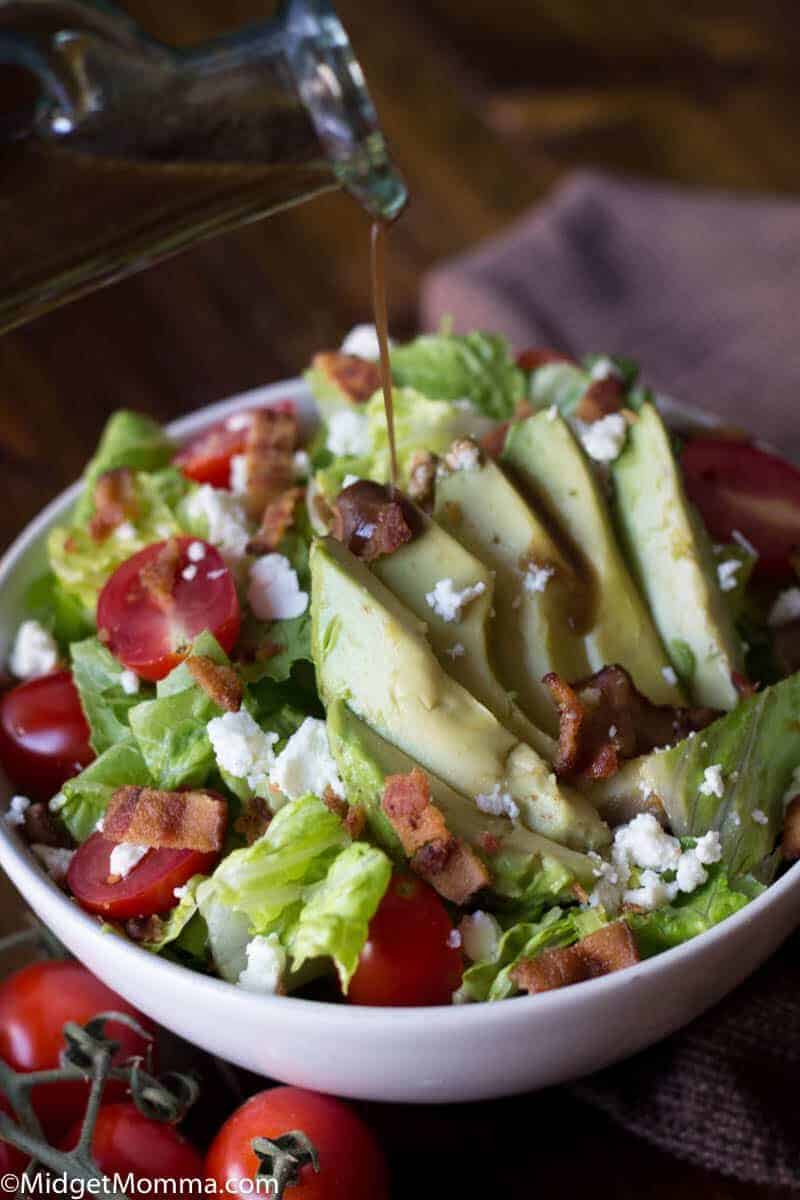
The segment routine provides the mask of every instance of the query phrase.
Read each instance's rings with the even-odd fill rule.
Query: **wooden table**
[[[800,26],[791,0],[640,0],[635,9],[624,0],[338,0],[337,7],[361,58],[386,129],[410,184],[414,201],[391,241],[390,297],[393,331],[401,336],[414,330],[419,279],[432,264],[496,232],[537,200],[570,168],[588,164],[693,184],[781,192],[797,191],[800,94],[795,84]],[[350,325],[369,316],[366,222],[353,203],[336,194],[193,250],[181,257],[0,338],[0,444],[6,500],[0,512],[0,540],[4,545],[43,504],[78,474],[107,414],[123,404],[167,419],[236,391],[295,374],[319,347],[336,344]],[[519,1198],[540,1194],[611,1196],[756,1196],[760,1191],[707,1176],[624,1136],[561,1090],[536,1097],[444,1110],[370,1108],[392,1156],[398,1196],[484,1196]],[[259,0],[129,0],[126,6],[153,34],[176,43],[196,41],[264,15]],[[0,928],[11,928],[19,919],[19,904],[3,883]]]

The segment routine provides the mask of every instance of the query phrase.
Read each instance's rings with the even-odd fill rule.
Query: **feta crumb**
[[[453,442],[445,456],[444,462],[451,472],[472,471],[479,469],[481,464],[481,457],[479,448],[473,440],[466,438],[460,438]]]
[[[652,911],[669,903],[676,898],[679,889],[677,882],[667,882],[653,870],[646,869],[642,871],[639,877],[639,886],[625,891],[623,899],[627,903],[647,911]]]
[[[48,806],[49,812],[58,812],[63,808],[67,801],[66,795],[61,790],[50,799]]]
[[[323,720],[307,717],[287,742],[270,769],[269,780],[271,785],[277,788],[291,801],[309,793],[322,798],[329,787],[336,796],[344,798],[345,790],[329,746],[326,724]]]
[[[690,893],[707,881],[708,875],[695,850],[688,850],[681,855],[676,872],[676,881],[680,892]]]
[[[296,480],[303,480],[307,479],[310,473],[311,469],[310,457],[307,451],[301,449],[294,452],[293,459],[293,473]]]
[[[710,831],[697,839],[694,852],[701,864],[708,865],[718,862],[722,856],[722,847],[719,833],[715,831]]]
[[[235,413],[228,417],[225,423],[227,430],[231,432],[239,432],[249,428],[252,420],[252,414],[248,411]]]
[[[731,531],[731,536],[734,541],[744,549],[755,559],[759,559],[759,553],[751,541],[743,534],[739,530],[735,529]]]
[[[676,686],[678,683],[678,677],[676,672],[672,666],[665,666],[661,672],[665,682],[671,686]]]
[[[559,410],[556,404],[552,404],[547,410],[547,419],[550,421],[554,421],[558,418],[559,414]]]
[[[23,621],[17,632],[10,659],[10,671],[19,679],[29,679],[52,672],[58,664],[59,654],[57,643],[48,630],[39,621],[30,619]]]
[[[8,809],[5,813],[3,818],[6,824],[12,827],[20,827],[24,825],[25,821],[25,814],[31,803],[30,799],[21,795],[14,795],[10,800]]]
[[[676,867],[681,854],[680,842],[665,831],[652,813],[640,813],[625,825],[621,826],[615,831],[612,856],[616,866],[630,866],[657,871],[665,871]]]
[[[207,540],[218,549],[229,566],[236,566],[246,556],[250,533],[246,516],[241,501],[228,490],[214,488],[208,484],[202,484],[187,503],[190,519],[204,522],[207,528]]]
[[[181,571],[181,576],[185,581],[190,582],[194,580],[197,576],[198,568],[196,564],[190,563]]]
[[[783,626],[800,620],[800,587],[791,587],[781,592],[776,599],[770,611],[768,618],[768,624],[774,628]]]
[[[594,907],[602,907],[610,916],[614,916],[619,910],[630,873],[626,863],[614,864],[603,859],[595,852],[590,852],[589,856],[595,864],[593,874],[597,882],[589,897],[589,906]]]
[[[741,818],[738,812],[733,812],[732,817],[732,821],[733,825],[737,828],[741,826]]]
[[[221,578],[226,572],[227,568],[218,568],[207,573],[207,579],[211,580],[215,580]]]
[[[610,378],[622,379],[621,373],[615,363],[609,358],[604,356],[597,359],[590,371],[590,379],[593,381],[601,381]]]
[[[461,934],[458,929],[454,928],[450,930],[447,939],[447,946],[452,949],[459,949],[462,945],[462,939]]]
[[[130,669],[125,669],[120,673],[119,680],[120,685],[125,695],[134,695],[138,693],[140,686],[140,680],[136,672]]]
[[[206,557],[206,547],[202,541],[195,541],[189,544],[187,551],[187,557],[191,563],[199,563]]]
[[[360,457],[369,454],[371,447],[371,438],[366,414],[350,409],[345,409],[334,413],[328,418],[327,449],[337,456]]]
[[[612,413],[596,421],[589,423],[578,422],[578,431],[581,442],[588,455],[597,462],[608,464],[616,460],[620,453],[626,440],[628,427],[625,417],[619,413]]]
[[[502,931],[500,925],[492,914],[480,910],[476,911],[463,917],[459,925],[462,947],[467,958],[474,962],[481,961],[495,961],[498,955]]]
[[[760,809],[754,809],[751,814],[753,821],[759,825],[764,826],[768,824],[768,816]]]
[[[721,764],[714,764],[704,769],[703,780],[700,785],[699,790],[702,795],[710,796],[723,797],[725,784]]]
[[[730,559],[717,564],[717,573],[720,588],[724,593],[735,589],[738,583],[736,576],[742,565],[740,561],[736,559]]]
[[[539,593],[544,592],[550,579],[555,575],[555,568],[551,566],[540,566],[532,562],[527,567],[523,580],[523,585],[526,591],[533,593]]]
[[[256,935],[245,947],[247,964],[240,974],[237,981],[238,985],[248,990],[263,994],[276,994],[279,990],[283,973],[286,966],[286,952],[281,944],[277,933],[272,933],[266,936]]]
[[[519,817],[519,809],[509,792],[503,792],[500,784],[496,783],[492,789],[491,793],[476,795],[475,802],[479,810],[485,813],[497,816],[505,815],[513,821]]]
[[[208,722],[207,729],[218,767],[234,777],[245,780],[254,793],[266,798],[269,790],[269,772],[275,761],[274,746],[279,739],[278,733],[263,731],[247,710],[242,709],[235,713],[226,713]]]
[[[250,569],[247,596],[248,602],[256,617],[264,621],[297,618],[307,610],[309,595],[300,588],[297,574],[286,556],[276,553],[271,553],[257,559]]]
[[[443,652],[454,661],[457,658],[462,656],[466,653],[464,645],[460,642],[457,642]]]
[[[360,481],[360,477],[351,473],[347,473],[342,480],[342,490],[347,488]]]
[[[608,733],[609,738],[615,738],[618,732],[617,726],[612,724],[609,728]]]
[[[105,822],[105,813],[98,818],[93,831],[103,833],[104,832]]]
[[[179,901],[179,902],[188,894],[189,890],[188,884],[187,884],[173,888],[173,897]]]
[[[32,843],[30,849],[43,865],[54,882],[60,885],[65,881],[70,864],[75,853],[73,850],[36,843]]]
[[[233,455],[230,461],[230,487],[232,492],[239,497],[247,492],[249,476],[249,470],[247,458],[245,454]]]
[[[127,877],[131,871],[145,856],[149,852],[150,847],[129,843],[119,843],[114,846],[109,859],[109,874],[123,879]]]
[[[447,623],[460,620],[462,609],[474,599],[483,594],[486,590],[484,582],[480,581],[459,591],[455,590],[452,578],[445,578],[437,582],[431,592],[426,593],[426,601],[433,611]]]
[[[133,523],[129,521],[123,521],[114,529],[114,535],[119,541],[128,542],[135,540],[137,536],[137,531]]]
[[[374,324],[365,323],[355,325],[344,338],[340,348],[342,353],[347,354],[374,361],[380,358],[380,351],[377,330]],[[394,344],[390,341],[390,346]]]

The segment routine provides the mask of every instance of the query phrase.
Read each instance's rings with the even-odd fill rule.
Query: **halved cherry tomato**
[[[46,800],[56,793],[65,781],[81,771],[95,757],[89,743],[90,733],[71,674],[66,671],[59,671],[24,682],[11,689],[0,700],[0,761],[15,786],[32,799]]]
[[[755,568],[762,576],[777,580],[789,578],[792,573],[790,555],[800,544],[800,470],[779,457],[748,443],[717,438],[698,437],[688,440],[680,457],[689,497],[698,508],[713,538],[719,541],[729,541],[736,530],[753,544],[760,556]]]
[[[134,1007],[106,986],[77,961],[52,960],[34,963],[13,974],[0,985],[0,1058],[18,1072],[30,1072],[57,1068],[63,1043],[62,1028],[69,1020],[83,1025],[98,1013],[111,1011],[130,1015],[148,1032],[153,1027]],[[59,1136],[83,1114],[89,1089],[88,1082],[61,1082],[39,1085],[31,1092],[34,1108],[49,1136]],[[144,1055],[149,1043],[128,1026],[109,1022],[106,1032],[121,1046],[114,1060],[120,1062],[135,1055]],[[124,1084],[111,1080],[106,1086],[105,1098],[123,1097]]]
[[[235,456],[244,453],[251,410],[243,410],[233,414],[192,438],[175,456],[174,463],[187,477],[200,483],[208,483],[215,487],[230,488],[231,459]],[[279,411],[294,412],[294,405],[291,400],[279,401],[274,407]]]
[[[561,353],[545,348],[529,348],[519,353],[516,360],[517,366],[526,371],[532,371],[546,364],[561,362],[574,364],[575,360]]]
[[[448,943],[453,927],[449,915],[437,893],[425,882],[411,874],[395,874],[370,924],[367,940],[361,953],[359,964],[351,980],[347,998],[351,1003],[381,1006],[404,1006],[448,1004],[461,981],[463,962],[461,952]]]
[[[219,853],[190,850],[151,849],[125,877],[111,883],[110,859],[115,843],[98,832],[91,835],[75,852],[67,873],[67,886],[81,906],[88,911],[119,920],[164,913],[178,904],[173,889],[183,886],[194,874],[207,874],[218,861]]]
[[[253,1194],[251,1185],[260,1161],[252,1149],[252,1141],[260,1136],[274,1139],[287,1132],[300,1130],[307,1135],[317,1150],[320,1168],[318,1174],[309,1166],[302,1167],[298,1184],[286,1191],[293,1200],[389,1200],[388,1173],[383,1155],[372,1132],[347,1105],[331,1097],[293,1087],[280,1086],[256,1094],[235,1111],[218,1132],[206,1155],[207,1178],[216,1181],[218,1192],[246,1196]],[[237,1186],[244,1181],[240,1192]]]
[[[107,1176],[131,1174],[136,1180],[180,1179],[205,1180],[203,1157],[172,1125],[148,1119],[130,1101],[100,1105],[91,1145],[92,1155],[98,1167]],[[63,1150],[73,1149],[80,1139],[81,1122],[77,1121],[60,1144]]]
[[[167,543],[157,543],[147,547],[122,564],[105,584],[98,601],[97,614],[98,629],[107,646],[118,659],[145,679],[156,681],[170,672],[185,656],[194,638],[208,629],[226,652],[231,650],[239,634],[241,615],[234,581],[217,550],[205,542],[205,556],[198,563],[189,560],[188,547],[199,540],[187,537],[177,538],[180,554],[170,603],[161,603],[143,586],[141,571],[157,559]]]

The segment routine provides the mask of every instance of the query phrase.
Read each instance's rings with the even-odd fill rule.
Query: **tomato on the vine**
[[[331,1097],[293,1087],[280,1086],[254,1095],[234,1112],[217,1134],[206,1155],[206,1174],[221,1189],[235,1195],[238,1182],[253,1180],[260,1162],[252,1148],[252,1140],[261,1137],[273,1139],[287,1132],[302,1130],[315,1146],[319,1160],[319,1173],[310,1166],[302,1167],[298,1184],[286,1191],[288,1200],[388,1200],[389,1188],[386,1164],[374,1135],[349,1106]],[[240,1195],[252,1195],[252,1188],[246,1185]]]
[[[205,1180],[204,1160],[197,1150],[171,1125],[149,1119],[139,1111],[131,1101],[107,1104],[102,1104],[98,1112],[91,1145],[92,1157],[102,1172],[109,1176],[130,1174],[137,1180],[185,1179]],[[77,1146],[82,1125],[79,1119],[60,1143],[63,1150],[69,1150]]]
[[[58,671],[21,683],[4,694],[0,700],[0,761],[14,785],[32,799],[46,800],[59,790],[65,781],[81,771],[94,757],[89,741],[90,733],[70,671]]]

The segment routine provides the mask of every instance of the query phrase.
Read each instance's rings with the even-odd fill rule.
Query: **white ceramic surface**
[[[155,1020],[212,1053],[273,1078],[345,1096],[388,1101],[454,1102],[501,1096],[561,1082],[596,1070],[651,1044],[685,1024],[732,989],[772,953],[800,920],[800,864],[740,913],[687,944],[623,972],[536,997],[522,997],[490,1005],[391,1010],[319,1003],[291,997],[262,997],[173,965],[113,936],[102,934],[97,924],[54,886],[25,848],[18,835],[0,822],[0,863],[35,912],[92,971]],[[76,494],[74,487],[49,506],[15,543],[0,564],[0,654],[3,658],[18,621],[24,587],[44,567],[43,539],[48,528],[62,518]],[[170,431],[180,439],[238,408],[293,395],[311,420],[314,412],[302,382],[294,382],[251,392],[176,422]]]

